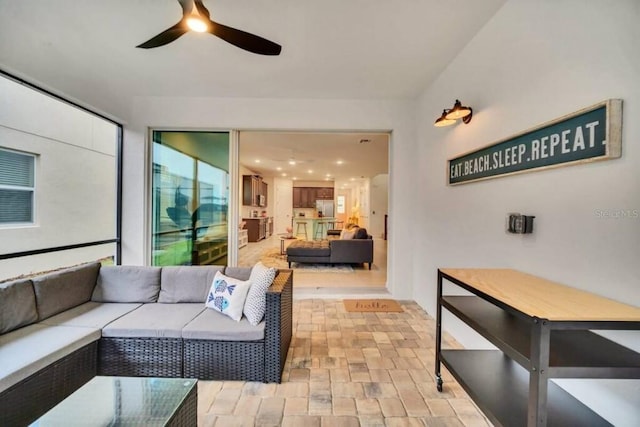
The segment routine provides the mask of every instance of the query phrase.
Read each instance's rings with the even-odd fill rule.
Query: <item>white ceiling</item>
[[[303,181],[332,181],[337,186],[347,186],[388,172],[389,134],[383,133],[346,133],[256,132],[241,132],[239,137],[240,145],[240,163],[249,169],[266,177],[272,176]],[[296,164],[289,164],[292,159]]]
[[[173,25],[181,18],[182,9],[176,0],[0,0],[0,69],[124,122],[128,120],[133,98],[145,96],[360,99],[415,99],[434,79],[507,0],[203,0],[213,20],[255,34],[282,44],[281,56],[264,56],[248,53],[209,34],[190,33],[163,47],[146,50],[134,47]],[[267,176],[275,175],[277,166],[300,179],[324,179],[329,172],[338,183],[387,172],[388,164],[388,135],[346,134],[283,134],[254,132],[241,134],[241,163]],[[286,163],[293,153],[294,157],[304,160],[297,171]],[[254,163],[255,157],[263,160],[261,166]],[[340,159],[346,163],[339,167],[335,162]],[[371,143],[358,143],[362,139],[371,139]],[[313,174],[305,173],[311,167]]]
[[[273,57],[251,54],[208,34],[187,34],[169,45],[147,51],[134,47],[176,23],[181,17],[181,8],[176,0],[0,0],[0,68],[114,117],[127,120],[134,96],[165,96],[373,99],[378,98],[414,98],[439,75],[446,66],[496,12],[505,0],[203,0],[215,21],[265,37],[283,45],[282,55]]]

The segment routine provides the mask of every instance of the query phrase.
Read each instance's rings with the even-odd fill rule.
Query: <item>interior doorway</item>
[[[388,193],[390,132],[315,132],[239,131],[239,181],[248,176],[255,176],[266,185],[266,202],[264,206],[250,206],[243,202],[255,200],[244,198],[242,184],[238,195],[240,223],[252,221],[251,217],[257,213],[273,221],[273,233],[249,243],[239,250],[238,265],[252,265],[259,260],[263,262],[278,258],[274,266],[287,268],[286,247],[291,241],[282,241],[283,235],[291,233],[295,236],[298,230],[293,222],[308,222],[306,234],[299,234],[297,238],[313,240],[340,238],[339,234],[331,236],[310,221],[319,220],[320,200],[329,200],[331,217],[326,219],[324,226],[340,229],[350,224],[365,228],[374,240],[374,260],[371,271],[363,264],[346,265],[348,274],[334,272],[341,267],[328,264],[318,272],[311,273],[307,265],[293,264],[297,286],[373,286],[385,288],[386,284],[387,251],[384,236],[384,216],[388,214]]]

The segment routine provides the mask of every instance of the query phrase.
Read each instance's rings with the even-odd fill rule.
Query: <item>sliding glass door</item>
[[[152,265],[158,266],[177,265],[226,265],[228,248],[229,182],[229,132],[156,131],[152,132],[152,166]]]

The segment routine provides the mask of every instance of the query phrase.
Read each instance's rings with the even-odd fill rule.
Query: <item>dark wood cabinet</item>
[[[257,242],[267,237],[268,218],[243,218],[243,221],[246,221],[246,227],[248,235],[248,242]]]
[[[267,200],[268,184],[263,181],[262,178],[256,175],[243,175],[243,206],[262,207],[267,207]]]
[[[293,208],[315,208],[315,204],[316,200],[333,200],[334,193],[334,189],[330,187],[293,187]]]

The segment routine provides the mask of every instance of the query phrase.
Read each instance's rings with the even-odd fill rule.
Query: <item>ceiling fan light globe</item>
[[[199,17],[189,17],[186,21],[188,27],[192,30],[196,32],[205,32],[208,30],[208,26],[206,22],[205,22]]]

